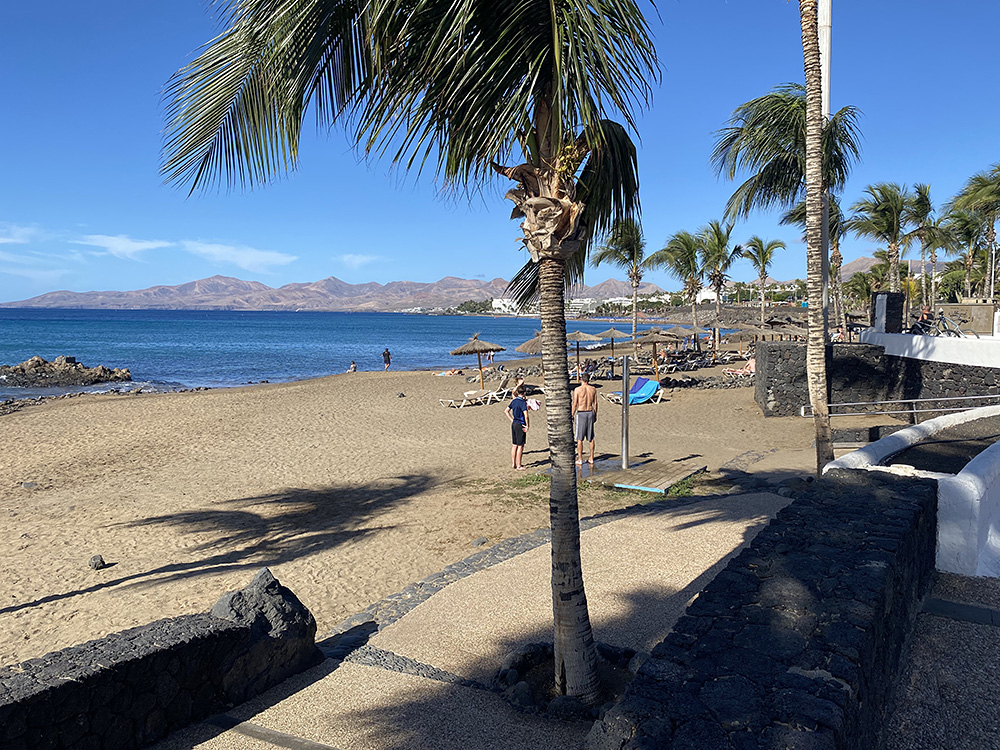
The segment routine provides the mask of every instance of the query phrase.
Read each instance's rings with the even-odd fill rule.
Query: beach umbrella
[[[615,355],[614,346],[615,339],[622,340],[626,340],[631,338],[631,334],[617,330],[617,329],[613,327],[598,334],[602,339],[611,339],[612,359],[612,364],[611,369],[612,377],[614,377],[614,359]]]
[[[533,355],[542,355],[542,338],[539,331],[535,337],[515,347],[515,351]],[[545,381],[544,372],[544,361],[542,361],[542,370],[543,386]]]
[[[476,354],[480,373],[481,388],[485,390],[483,367],[482,366],[482,354],[492,352],[505,351],[505,347],[495,344],[480,340],[478,331],[467,343],[450,352],[453,355],[458,356]]]
[[[577,372],[578,378],[580,373],[580,357],[579,346],[581,341],[588,341],[592,342],[599,341],[603,338],[597,335],[590,334],[579,331],[575,331],[566,335],[567,341],[572,341],[576,342],[576,350]]]
[[[656,348],[658,343],[666,344],[677,341],[681,338],[670,330],[655,330],[636,340],[644,344],[648,343],[652,345],[653,359],[654,367],[658,378],[659,373]]]
[[[793,325],[789,325],[779,329],[779,333],[800,337],[808,337],[808,330],[799,326]]]

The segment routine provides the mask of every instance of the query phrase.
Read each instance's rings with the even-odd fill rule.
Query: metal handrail
[[[921,402],[943,402],[974,401],[988,399],[1000,399],[1000,394],[991,394],[976,396],[936,397],[927,397],[911,399],[883,400],[867,402],[846,402],[829,404],[830,417],[841,416],[883,415],[902,414],[941,413],[947,412],[962,411],[973,407],[967,406],[924,408],[915,408],[915,405]],[[842,412],[834,413],[833,409],[837,407],[874,406],[881,404],[893,405],[912,404],[909,408],[894,410]],[[800,416],[804,418],[810,418],[814,416],[811,403],[800,407]]]

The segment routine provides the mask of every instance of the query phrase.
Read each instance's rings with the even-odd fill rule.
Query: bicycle
[[[968,337],[979,338],[979,334],[972,330],[960,328],[960,324],[966,324],[970,321],[961,318],[957,321],[945,316],[943,310],[939,310],[938,317],[927,320],[917,320],[907,332],[916,335],[926,335],[948,337]]]

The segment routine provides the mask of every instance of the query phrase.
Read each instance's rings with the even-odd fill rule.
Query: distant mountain
[[[874,266],[878,265],[880,261],[872,257],[867,256],[863,256],[842,266],[841,271],[841,281],[847,281],[855,274],[861,272],[869,272]],[[919,259],[900,259],[901,266],[909,264],[911,274],[919,274],[921,269]],[[934,271],[939,274],[945,272],[946,262],[938,261],[935,265]],[[927,274],[930,274],[931,268],[929,261],[926,265]]]
[[[213,309],[236,310],[393,311],[421,308],[447,308],[468,300],[486,300],[503,296],[508,282],[500,278],[489,281],[446,277],[435,283],[400,281],[383,284],[375,282],[351,284],[334,277],[306,283],[290,283],[275,289],[259,282],[217,275],[212,277],[175,286],[155,286],[144,290],[84,292],[55,291],[21,301],[0,303],[0,307],[18,307],[96,309]],[[631,286],[625,281],[608,280],[593,287],[584,286],[574,291],[574,296],[602,299],[631,295]],[[652,284],[642,284],[639,289],[642,294],[662,292],[660,288]]]

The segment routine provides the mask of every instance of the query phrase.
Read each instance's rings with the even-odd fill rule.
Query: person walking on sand
[[[391,361],[391,352],[386,347],[382,354],[384,362],[384,371],[388,371],[390,367]]]
[[[526,442],[526,436],[529,426],[528,405],[525,399],[525,390],[523,386],[518,386],[514,392],[514,398],[505,411],[506,414],[511,421],[511,427],[512,445],[511,452],[512,468],[519,470],[525,470],[522,461],[524,447]]]
[[[574,418],[578,457],[576,463],[582,466],[583,458],[583,441],[589,441],[590,447],[588,464],[594,465],[595,435],[594,429],[597,419],[597,391],[589,382],[590,378],[589,374],[585,373],[580,376],[581,384],[573,391],[572,406],[572,414]]]

